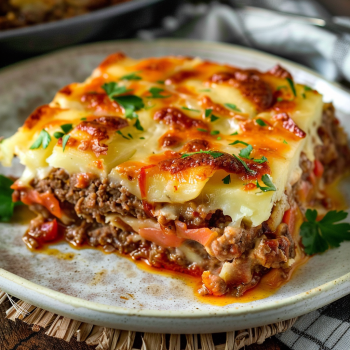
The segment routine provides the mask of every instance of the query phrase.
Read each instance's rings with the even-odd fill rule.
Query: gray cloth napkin
[[[187,3],[180,7],[174,16],[164,18],[161,28],[139,31],[137,36],[143,39],[152,39],[162,37],[183,37],[191,39],[227,42],[234,43],[270,52],[304,64],[318,71],[330,80],[346,79],[350,81],[350,34],[339,32],[312,25],[305,20],[292,18],[275,12],[259,10],[244,6],[236,6],[234,0],[232,0],[232,6],[215,2],[208,4],[195,5]],[[280,11],[326,19],[330,22],[341,23],[344,27],[348,27],[350,33],[350,18],[344,17],[333,17],[313,0],[246,0],[244,4],[262,6]]]
[[[213,2],[208,5],[196,5],[186,4],[181,7],[175,16],[164,18],[162,28],[139,31],[138,36],[143,39],[152,39],[162,37],[180,37],[192,39],[228,42],[243,45],[270,52],[310,66],[331,80],[344,79],[350,80],[350,35],[344,33],[331,31],[289,18],[280,14],[263,12]],[[281,350],[291,349],[296,350],[350,350],[350,295],[332,304],[301,317],[289,331],[277,336],[281,344]],[[254,0],[258,5],[295,13],[327,19],[350,27],[350,18],[333,18],[317,3],[312,0],[296,1],[280,0]]]

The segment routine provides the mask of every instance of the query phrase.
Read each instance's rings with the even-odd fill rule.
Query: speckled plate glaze
[[[237,303],[225,306],[216,306],[199,302],[194,296],[192,288],[177,279],[144,271],[128,260],[113,254],[107,255],[95,250],[74,250],[64,243],[54,246],[67,258],[62,260],[63,256],[29,252],[20,239],[27,227],[17,218],[10,224],[0,224],[0,289],[35,305],[59,314],[79,320],[105,326],[128,330],[175,333],[207,333],[227,331],[258,326],[283,320],[301,315],[333,301],[350,292],[350,242],[342,244],[339,248],[314,257],[297,272],[290,282],[268,298],[247,303]],[[329,82],[310,70],[277,57],[231,45],[187,41],[167,40],[154,42],[123,41],[95,44],[72,48],[31,60],[0,71],[0,134],[7,136],[11,135],[35,107],[50,101],[58,89],[73,81],[82,81],[105,56],[113,52],[122,51],[134,58],[169,55],[189,55],[242,67],[255,67],[264,71],[279,62],[291,71],[298,82],[308,84],[324,94],[326,101],[333,101],[338,111],[337,115],[350,134],[350,94],[339,86]],[[12,169],[0,168],[0,172],[17,175],[22,169],[16,164]],[[343,182],[340,189],[350,198],[350,183]]]

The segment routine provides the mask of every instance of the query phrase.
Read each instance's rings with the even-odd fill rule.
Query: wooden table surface
[[[4,302],[0,307],[0,350],[94,350],[97,346],[89,346],[84,343],[78,343],[74,337],[69,343],[62,340],[46,336],[44,330],[37,332],[32,331],[31,327],[19,320],[15,322],[9,320],[5,318],[5,312],[10,306],[10,302]],[[287,348],[282,345],[274,338],[270,338],[261,345],[253,345],[245,348],[245,350],[284,350]]]

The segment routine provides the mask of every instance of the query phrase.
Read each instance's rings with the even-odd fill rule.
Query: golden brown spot
[[[183,147],[182,152],[198,152],[201,150],[209,150],[210,148],[210,143],[206,140],[199,139],[195,139],[190,141]]]
[[[265,174],[270,174],[270,169],[267,163],[258,164],[252,161],[244,160],[253,173],[248,173],[240,161],[230,154],[224,153],[219,157],[215,158],[206,153],[197,153],[183,158],[178,157],[170,159],[170,156],[169,158],[158,163],[158,166],[161,171],[167,171],[173,174],[192,168],[203,166],[210,167],[212,171],[219,170],[224,170],[229,173],[237,174],[242,180],[257,178]]]
[[[185,130],[191,128],[198,128],[209,129],[208,125],[203,121],[188,117],[188,116],[178,109],[174,107],[169,107],[167,108],[163,108],[157,111],[154,115],[154,120],[161,123],[172,126],[171,128],[179,130]]]
[[[307,135],[306,134],[301,128],[300,129],[297,125],[287,113],[281,113],[275,116],[274,115],[274,119],[278,121],[282,121],[283,128],[284,128],[297,136],[301,138],[303,138]]]
[[[288,78],[292,79],[292,77],[291,73],[281,66],[277,64],[277,65],[270,69],[267,73],[268,73],[276,77],[286,79],[284,78]]]
[[[171,133],[166,133],[160,138],[159,143],[160,147],[166,148],[170,147],[174,147],[178,145],[181,141],[181,138]]]
[[[119,52],[112,54],[107,57],[100,65],[99,68],[102,69],[106,68],[111,65],[114,64],[118,63],[125,59],[126,57],[123,53]]]
[[[258,111],[262,111],[267,109],[271,106],[273,101],[273,97],[272,90],[268,83],[262,80],[260,72],[253,70],[237,70],[233,72],[224,72],[216,73],[211,77],[209,78],[209,82],[216,83],[216,84],[225,83],[230,85],[240,90],[241,94],[255,104]]]
[[[183,70],[178,72],[177,72],[171,76],[166,79],[165,84],[168,85],[175,85],[181,83],[186,80],[198,76],[198,72],[197,72],[194,70]]]
[[[38,122],[44,119],[48,121],[50,119],[57,113],[65,110],[60,108],[51,107],[48,105],[44,105],[39,107],[25,120],[24,127],[31,129],[38,124]]]

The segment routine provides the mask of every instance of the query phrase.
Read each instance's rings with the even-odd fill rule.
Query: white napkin
[[[162,28],[140,31],[137,36],[144,39],[151,39],[159,37],[183,37],[192,39],[227,42],[234,43],[255,48],[276,54],[304,64],[318,71],[330,80],[336,80],[344,78],[350,81],[350,34],[337,33],[273,12],[259,11],[226,5],[217,2],[213,2],[208,5],[198,5],[186,4],[180,7],[175,16],[164,18]],[[332,20],[337,23],[350,26],[350,18],[342,17],[333,18],[317,3],[312,0],[298,1],[286,1],[260,0],[259,4],[268,5],[273,2],[273,8],[280,11],[285,11]]]

